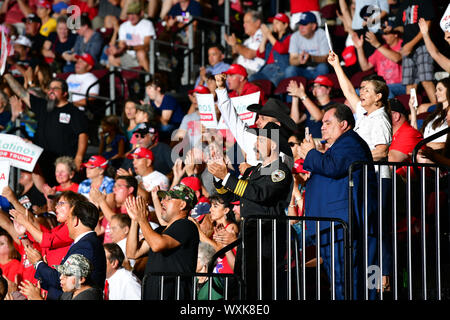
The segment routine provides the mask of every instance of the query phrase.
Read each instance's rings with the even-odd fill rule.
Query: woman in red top
[[[55,208],[56,212],[56,217],[59,225],[49,230],[37,222],[32,215],[27,215],[15,210],[11,210],[10,212],[13,216],[15,221],[25,227],[29,238],[40,244],[41,250],[41,254],[46,257],[48,265],[58,265],[66,254],[73,241],[70,237],[66,223],[70,211],[77,201],[86,201],[85,197],[70,190],[68,191],[64,191],[56,200],[56,204]]]
[[[16,249],[15,249],[13,240],[11,236],[6,232],[2,232],[0,235],[0,269],[2,269],[3,275],[5,277],[10,281],[14,282],[16,281],[20,282],[22,274],[22,265],[19,260],[20,256]]]
[[[76,167],[74,159],[67,156],[63,156],[56,159],[55,164],[55,176],[56,180],[59,185],[55,186],[56,187],[51,188],[47,185],[44,186],[44,192],[46,196],[55,194],[56,192],[60,192],[70,190],[74,192],[78,192],[78,184],[72,181],[73,178],[76,172]]]

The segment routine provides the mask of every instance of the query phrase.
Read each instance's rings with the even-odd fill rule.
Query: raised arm
[[[127,258],[131,259],[135,259],[139,258],[143,256],[149,252],[149,248],[148,243],[144,240],[139,242],[139,225],[136,220],[136,216],[134,213],[134,207],[133,203],[136,199],[134,197],[130,197],[126,199],[125,204],[129,215],[131,219],[131,224],[129,232],[127,237],[126,248],[126,254]]]
[[[320,109],[317,106],[307,95],[304,87],[302,83],[301,82],[299,86],[295,81],[290,81],[287,90],[290,96],[297,97],[301,99],[304,105],[311,115],[316,121],[321,121],[323,117],[324,112]],[[300,116],[298,119],[294,119],[294,121],[298,120],[299,121],[295,123],[297,123],[301,122]],[[291,108],[291,117],[293,112]]]
[[[419,20],[419,27],[423,37],[427,50],[435,61],[439,64],[439,66],[443,68],[446,72],[450,72],[450,60],[441,53],[439,51],[432,41],[429,34],[429,21],[425,21],[422,17]]]
[[[357,52],[358,61],[362,71],[366,71],[374,67],[370,64],[364,52],[363,47],[364,40],[363,39],[363,35],[359,36],[356,32],[352,33],[352,39]]]
[[[355,90],[350,80],[346,75],[340,63],[338,56],[334,52],[330,51],[328,58],[329,65],[332,65],[335,71],[342,91],[345,97],[350,103],[350,107],[354,114],[356,111],[356,106],[361,101]]]
[[[4,74],[4,78],[7,82],[12,91],[30,108],[31,107],[30,100],[30,96],[29,94],[24,88],[12,75],[7,73],[8,74]]]
[[[400,52],[395,51],[391,49],[387,46],[382,45],[378,40],[375,34],[371,32],[367,32],[365,35],[365,40],[369,43],[377,50],[382,54],[388,59],[396,63],[400,63],[402,60],[402,56]]]

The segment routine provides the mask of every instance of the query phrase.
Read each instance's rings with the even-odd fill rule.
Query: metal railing
[[[231,298],[241,300],[240,294],[242,285],[239,277],[233,274],[219,273],[181,273],[159,272],[152,272],[147,274],[143,277],[141,289],[141,299],[144,300],[148,299],[155,300],[199,300],[199,286],[199,277],[204,279],[203,285],[207,287],[207,295],[200,297],[201,300],[231,300]],[[232,287],[236,287],[237,296],[231,295],[230,292]],[[152,277],[155,281],[150,284],[147,283]],[[213,297],[213,290],[215,291],[217,297]],[[153,292],[148,293],[149,289]]]
[[[310,293],[315,291],[315,299],[321,300],[323,290],[321,280],[322,270],[329,276],[329,298],[334,301],[338,296],[348,299],[347,279],[348,260],[349,254],[341,254],[349,251],[348,238],[348,226],[346,222],[337,218],[307,217],[294,217],[290,216],[274,217],[260,215],[243,218],[241,235],[243,239],[242,260],[242,270],[245,298],[261,300],[265,299],[280,300],[308,300],[314,295]],[[312,287],[307,280],[307,269],[313,269],[307,265],[315,267],[315,283]],[[290,221],[300,223],[300,232],[293,229]],[[320,266],[326,257],[329,268]],[[338,279],[343,279],[344,287],[337,286]],[[335,267],[339,264],[342,273],[337,275]],[[256,294],[250,291],[256,281]],[[308,249],[315,253],[307,257]],[[271,250],[269,258],[268,256],[267,247]],[[325,250],[329,247],[329,254]],[[343,291],[336,294],[339,289]],[[252,261],[255,257],[257,261]]]
[[[388,291],[381,290],[383,287],[382,280],[390,279],[392,299],[396,300],[405,298],[411,300],[418,297],[425,300],[431,297],[438,300],[442,300],[442,258],[450,261],[450,251],[442,249],[441,240],[448,236],[449,207],[445,212],[440,212],[444,207],[439,198],[444,191],[448,194],[448,185],[442,189],[441,178],[441,173],[449,169],[435,164],[415,164],[403,162],[354,162],[349,169],[349,205],[350,244],[354,244],[356,227],[355,216],[354,199],[355,184],[353,174],[357,169],[363,172],[362,186],[358,186],[362,192],[362,205],[363,211],[360,215],[364,248],[364,283],[363,287],[364,299],[373,299],[375,295],[369,296],[369,289],[378,288],[376,294],[378,299],[383,300]],[[379,173],[383,167],[389,166],[395,174],[384,184],[379,174],[374,188],[369,176],[373,166],[377,167]],[[370,284],[369,270],[377,270],[378,274],[375,278],[375,283]],[[371,256],[376,261],[374,265],[368,266],[368,260]],[[384,191],[391,199],[383,197]],[[349,274],[349,280],[352,284],[352,274]],[[430,212],[429,208],[434,206],[434,212]],[[377,244],[369,248],[368,243]],[[442,233],[443,225],[447,230]],[[354,263],[351,259],[351,268]]]

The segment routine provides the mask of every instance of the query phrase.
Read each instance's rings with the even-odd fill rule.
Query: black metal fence
[[[349,187],[350,203],[352,203],[353,187],[351,176],[355,168],[362,165],[364,174],[363,197],[363,228],[365,281],[363,285],[364,299],[374,299],[368,292],[372,289],[376,289],[375,295],[376,299],[410,299],[433,299],[440,300],[447,297],[445,293],[450,289],[450,280],[443,277],[450,266],[449,218],[448,191],[448,186],[447,168],[432,164],[421,164],[386,162],[376,162],[374,163],[354,163],[349,171]],[[383,179],[378,175],[376,194],[376,199],[371,198],[370,185],[368,181],[368,170],[373,164],[380,172],[384,166],[389,166],[393,175],[388,179]],[[376,210],[376,221],[371,222],[375,225],[370,226],[370,220],[369,216],[372,201],[377,201]],[[376,264],[368,265],[368,257],[376,254]],[[349,213],[349,224],[355,219],[353,206]],[[377,247],[368,248],[371,236]],[[351,231],[350,235],[351,243],[355,240]],[[375,234],[370,234],[370,227],[375,230]],[[372,271],[377,275],[372,275]]]

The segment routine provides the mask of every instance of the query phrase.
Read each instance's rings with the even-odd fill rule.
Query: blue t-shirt
[[[161,104],[158,108],[151,100],[151,104],[154,108],[157,114],[161,116],[163,110],[172,110],[173,112],[169,122],[169,124],[177,125],[180,124],[184,116],[184,114],[183,110],[181,106],[175,98],[167,94],[165,94]]]
[[[202,14],[202,9],[200,3],[196,1],[192,0],[191,0],[188,6],[186,11],[183,11],[179,3],[175,4],[170,10],[168,14],[168,16],[174,17],[179,16],[181,16],[183,12],[189,12],[191,16],[201,16]]]
[[[111,141],[111,143],[105,145],[105,151],[101,155],[107,159],[109,159],[118,154],[119,148],[119,143],[122,139],[124,142],[126,147],[126,141],[125,136],[121,135],[116,135],[113,141]]]
[[[111,178],[107,176],[105,176],[99,189],[99,191],[103,193],[105,190],[106,194],[108,194],[113,192],[114,183],[115,183],[114,179]],[[79,184],[78,193],[79,193],[87,197],[89,197],[89,193],[91,188],[91,183],[92,183],[91,179],[86,179]]]

